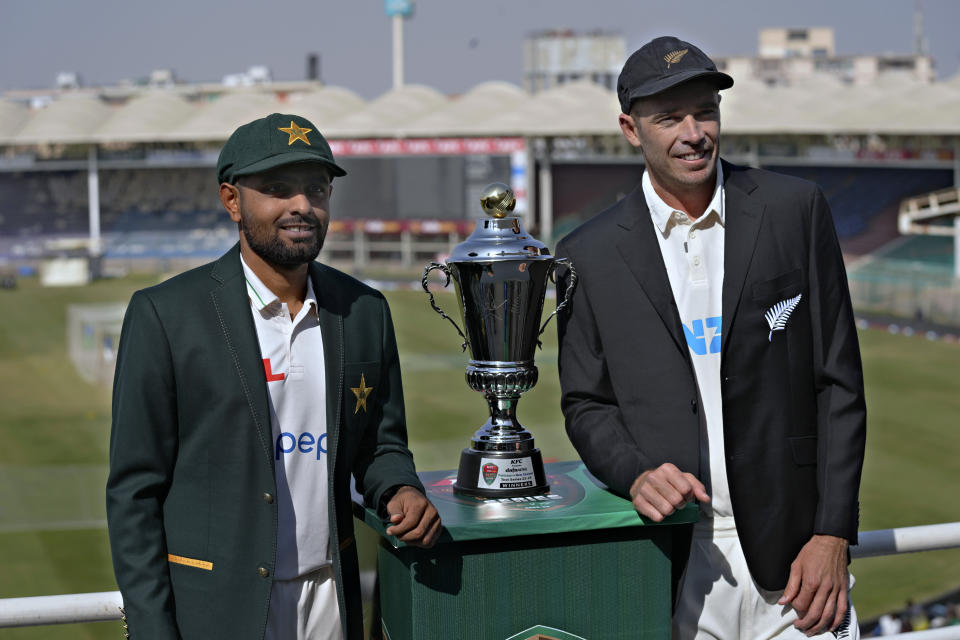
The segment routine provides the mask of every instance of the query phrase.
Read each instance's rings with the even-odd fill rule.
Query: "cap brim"
[[[719,90],[727,89],[733,86],[734,82],[732,77],[722,72],[699,69],[692,69],[665,77],[636,89],[629,94],[631,104],[634,99],[644,98],[656,95],[681,84],[697,79],[705,79],[713,81]]]
[[[237,169],[232,174],[234,178],[259,173],[280,166],[297,163],[315,163],[323,165],[329,169],[333,177],[341,177],[347,174],[344,169],[335,163],[319,157],[314,153],[292,151],[265,158],[245,167]]]

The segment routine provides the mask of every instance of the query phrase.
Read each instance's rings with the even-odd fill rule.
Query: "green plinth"
[[[445,530],[441,539],[431,550],[412,548],[385,534],[385,526],[375,512],[357,505],[357,516],[383,536],[378,554],[380,595],[383,635],[389,640],[442,640],[615,639],[662,639],[670,637],[671,593],[675,526],[697,521],[697,506],[689,505],[660,524],[639,518],[630,502],[611,493],[577,461],[546,465],[551,491],[547,496],[493,500],[457,495],[452,492],[456,471],[420,473],[429,497],[441,514]]]

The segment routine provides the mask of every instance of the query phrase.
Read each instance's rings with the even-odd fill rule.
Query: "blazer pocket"
[[[752,296],[754,300],[762,305],[773,304],[782,300],[794,297],[803,291],[803,272],[798,268],[763,281],[754,283],[752,287]]]
[[[796,436],[788,438],[790,443],[793,460],[798,466],[813,465],[817,464],[817,436],[812,435],[810,436]]]
[[[168,563],[191,567],[208,571],[213,571],[213,563],[209,561],[168,553]]]

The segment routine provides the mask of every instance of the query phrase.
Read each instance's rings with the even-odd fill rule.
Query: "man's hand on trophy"
[[[439,535],[442,525],[437,509],[418,489],[410,486],[401,486],[389,501],[386,509],[391,526],[386,529],[386,533],[396,537],[401,541],[413,546],[428,548],[433,546]]]
[[[638,513],[654,521],[659,522],[694,499],[704,502],[709,502],[710,498],[703,485],[693,474],[681,471],[672,463],[664,463],[660,467],[643,472],[634,482],[629,492],[634,506]]]

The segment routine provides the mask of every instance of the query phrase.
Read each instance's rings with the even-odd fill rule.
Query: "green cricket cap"
[[[234,184],[238,177],[262,172],[282,165],[305,162],[314,162],[324,164],[334,176],[344,176],[347,172],[336,163],[329,145],[317,128],[308,119],[295,115],[274,113],[241,126],[234,131],[221,150],[217,165],[217,182]]]

